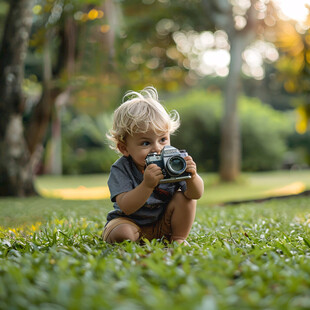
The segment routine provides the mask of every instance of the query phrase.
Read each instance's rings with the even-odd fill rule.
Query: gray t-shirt
[[[114,204],[114,210],[108,213],[107,220],[109,221],[115,218],[122,217],[126,217],[134,220],[137,225],[149,225],[160,219],[164,212],[166,207],[172,198],[175,192],[180,189],[183,193],[186,189],[186,182],[184,181],[173,183],[160,184],[156,187],[151,195],[143,206],[135,212],[129,215],[122,212],[116,202],[116,196],[122,193],[130,191],[139,185],[143,180],[143,175],[136,166],[130,156],[128,157],[124,156],[120,158],[112,165],[108,181],[108,185],[111,196],[111,200]]]

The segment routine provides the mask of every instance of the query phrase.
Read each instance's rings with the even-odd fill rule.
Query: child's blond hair
[[[123,99],[123,103],[115,110],[113,120],[113,125],[107,136],[113,143],[112,148],[117,150],[117,144],[120,142],[125,142],[126,135],[133,135],[137,133],[144,133],[150,130],[154,130],[154,132],[160,134],[164,132],[169,132],[169,134],[173,134],[178,128],[180,124],[180,119],[177,111],[173,110],[170,113],[159,103],[157,90],[153,87],[150,86],[145,88],[140,92],[130,91],[126,93]]]

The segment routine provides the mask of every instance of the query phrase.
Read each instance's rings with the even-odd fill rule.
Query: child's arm
[[[184,158],[186,161],[187,167],[186,171],[190,173],[191,173],[191,178],[186,181],[187,188],[184,194],[188,199],[200,199],[204,191],[204,183],[201,177],[198,175],[196,165],[192,158],[193,157],[188,156]]]
[[[144,179],[137,187],[130,191],[122,193],[116,196],[116,201],[121,210],[127,215],[129,215],[133,213],[142,207],[150,196],[155,188],[163,177],[162,173],[161,168],[154,164],[150,164],[152,165],[147,166],[144,173]]]

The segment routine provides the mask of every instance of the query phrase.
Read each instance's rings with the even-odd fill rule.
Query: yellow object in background
[[[300,106],[295,110],[297,111],[297,115],[296,130],[299,134],[304,134],[306,131],[308,127],[308,124],[309,120],[307,111],[305,107],[304,106]]]
[[[298,194],[304,191],[305,191],[306,187],[304,183],[302,182],[295,182],[293,183],[292,183],[283,187],[267,191],[265,193],[269,195],[277,195],[281,196],[288,195]]]
[[[60,198],[66,200],[90,200],[103,199],[107,199],[110,197],[110,193],[108,188],[107,186],[97,187],[88,188],[84,186],[80,186],[76,188],[53,189],[39,189],[39,195],[40,193],[43,197],[50,198]]]

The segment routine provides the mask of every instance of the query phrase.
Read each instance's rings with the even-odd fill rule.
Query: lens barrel
[[[183,157],[179,156],[171,156],[173,157],[169,158],[166,164],[166,168],[169,174],[175,176],[181,175],[186,169],[186,162]]]

